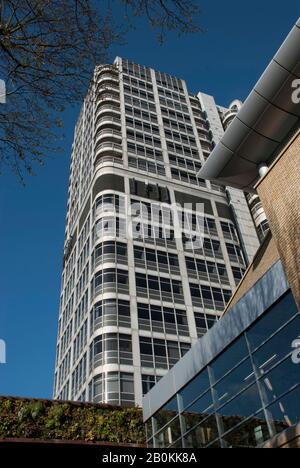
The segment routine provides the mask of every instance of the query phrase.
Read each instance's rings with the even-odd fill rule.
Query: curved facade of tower
[[[254,226],[248,213],[244,193],[238,195],[244,200],[248,226],[247,236],[241,241],[236,220],[225,192],[221,187],[197,178],[197,174],[212,150],[214,133],[200,98],[188,92],[184,81],[117,57],[114,64],[97,67],[75,129],[71,160],[57,346],[54,398],[80,400],[127,405],[141,404],[142,397],[188,350],[195,341],[212,327],[224,309],[258,245]]]
[[[227,129],[242,107],[243,103],[239,100],[234,100],[229,106],[228,110],[225,111],[222,116],[222,121],[224,129],[225,130]]]

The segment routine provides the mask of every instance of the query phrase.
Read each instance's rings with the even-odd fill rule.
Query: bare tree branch
[[[194,16],[199,10],[192,0],[111,0],[111,6],[108,0],[0,0],[0,79],[5,81],[7,89],[7,101],[5,105],[0,104],[0,172],[5,165],[13,169],[18,176],[22,178],[23,168],[31,174],[35,163],[42,164],[47,154],[59,149],[59,130],[62,125],[57,115],[68,105],[82,101],[88,87],[95,66],[108,61],[110,46],[116,43],[123,43],[127,26],[132,24],[131,18],[142,16],[146,17],[153,28],[158,29],[162,37],[168,30],[177,30],[181,32],[195,32],[200,30],[194,23]],[[121,24],[116,23],[114,17],[117,5],[119,11],[124,8],[129,19]]]

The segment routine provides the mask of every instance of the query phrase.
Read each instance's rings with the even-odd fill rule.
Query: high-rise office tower
[[[221,314],[259,244],[252,219],[243,193],[232,189],[227,190],[198,178],[197,173],[223,132],[219,109],[212,98],[204,94],[190,94],[184,81],[117,57],[114,64],[97,67],[75,129],[71,160],[58,333],[54,397],[61,399],[73,399],[129,405],[140,404],[143,395],[185,354],[192,344],[212,326]]]

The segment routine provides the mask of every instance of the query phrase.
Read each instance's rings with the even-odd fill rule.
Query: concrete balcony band
[[[116,143],[107,142],[105,143],[99,143],[96,147],[95,151],[96,161],[99,157],[106,156],[122,157],[122,153],[123,153],[121,145]]]
[[[97,91],[96,101],[100,102],[99,101],[101,98],[106,95],[112,96],[112,95],[118,98],[118,100],[120,96],[120,92],[119,88],[109,87],[110,86],[106,86]]]
[[[119,70],[113,65],[107,64],[97,67],[97,68],[96,72],[99,76],[104,73],[113,73],[119,75]]]
[[[108,129],[104,129],[99,132],[98,132],[97,136],[102,136],[102,137],[107,135],[110,136],[120,139],[122,139],[122,135],[121,132],[117,131],[116,130],[107,128]]]
[[[118,95],[110,94],[104,94],[99,97],[98,98],[98,105],[104,103],[110,103],[114,104],[115,103],[119,104],[120,102],[119,97]]]
[[[119,81],[107,80],[106,81],[98,83],[97,82],[96,89],[96,94],[102,93],[104,89],[105,91],[105,88],[111,88],[112,92],[113,91],[119,92]]]
[[[107,124],[111,125],[112,124],[117,126],[121,126],[121,120],[115,117],[106,116],[101,118],[100,118],[97,123],[97,125],[101,126],[101,125],[105,126]]]
[[[108,133],[111,134],[111,131],[117,131],[121,136],[121,125],[119,124],[114,124],[111,122],[107,121],[101,124],[97,124],[95,128],[95,133],[96,135],[103,130],[105,130],[107,134]]]
[[[103,82],[107,80],[115,82],[119,82],[119,80],[118,76],[114,75],[110,73],[105,73],[107,74],[103,74],[98,77],[98,84]]]
[[[117,143],[121,143],[122,139],[122,135],[121,132],[116,131],[112,129],[106,129],[97,133],[95,138],[96,146],[99,144],[104,143],[106,139],[110,141],[112,143],[116,142]]]
[[[97,88],[97,90],[99,94],[104,92],[104,91],[120,93],[120,89],[119,82],[113,82],[109,84],[105,83],[98,83]]]
[[[120,96],[118,92],[109,92],[107,89],[106,92],[102,93],[99,94],[96,99],[97,105],[98,107],[99,103],[102,103],[107,100],[112,100],[114,104],[116,102],[120,103]]]
[[[95,128],[96,132],[98,132],[105,129],[112,130],[121,130],[121,122],[119,119],[112,117],[108,117],[103,117],[97,120],[96,123]]]
[[[102,156],[96,156],[96,160],[95,161],[94,166],[96,170],[106,166],[106,165],[113,166],[117,165],[118,166],[123,166],[123,161],[122,156],[117,157],[111,156],[106,156],[100,157]]]
[[[120,108],[118,107],[106,104],[102,104],[101,106],[98,106],[98,108],[96,112],[96,120],[98,120],[98,117],[102,116],[105,114],[106,114],[112,117],[119,116],[120,118]]]

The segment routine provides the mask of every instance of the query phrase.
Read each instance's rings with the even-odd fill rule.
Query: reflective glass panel
[[[240,362],[248,355],[248,350],[245,338],[243,335],[215,360],[211,366],[212,374],[215,382],[221,378]]]
[[[210,384],[209,379],[208,372],[209,371],[205,370],[190,382],[179,394],[180,408],[184,409],[209,388]]]
[[[167,405],[156,413],[154,417],[154,427],[156,433],[160,428],[164,427],[169,421],[170,421],[175,417],[178,411],[177,402],[177,396],[174,397]]]
[[[272,405],[267,409],[268,417],[272,423],[274,434],[279,433],[288,428],[294,425],[299,422],[300,418],[300,389],[299,387],[292,392]]]
[[[257,368],[258,375],[262,375],[264,373],[289,354],[292,350],[292,342],[298,337],[300,330],[300,313],[299,316],[285,327],[276,335],[269,341],[253,354],[253,359],[255,364]]]
[[[247,333],[247,336],[251,349],[254,350],[265,341],[294,316],[297,312],[297,307],[295,303],[294,299],[291,293],[289,293],[275,305],[271,308],[269,312],[266,314],[257,322],[251,327]]]
[[[258,389],[256,384],[254,384],[241,394],[222,408],[218,412],[222,418],[222,421],[224,432],[226,432],[240,423],[256,412],[262,407],[262,403],[259,396]]]
[[[296,386],[300,384],[300,365],[295,365],[292,361],[291,357],[288,357],[285,361],[265,375],[260,381],[260,385],[264,396],[264,399],[270,403],[276,400],[280,396],[284,393]]]
[[[255,376],[252,365],[250,359],[248,359],[240,365],[234,370],[220,381],[215,387],[216,396],[219,406],[224,404],[235,395],[251,384],[254,380]]]
[[[209,416],[214,410],[211,392],[209,389],[209,391],[182,413],[183,419],[182,418],[183,426],[183,433],[187,432],[191,429]]]

